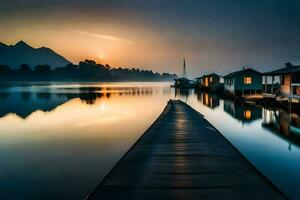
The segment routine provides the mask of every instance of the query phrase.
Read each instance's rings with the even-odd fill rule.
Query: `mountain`
[[[0,42],[0,64],[4,64],[9,66],[12,68],[17,68],[22,64],[27,64],[31,66],[31,68],[33,68],[37,65],[50,65],[52,69],[55,68],[69,64],[70,63],[72,63],[66,59],[52,50],[48,48],[43,47],[39,48],[34,48],[29,45],[23,41],[20,41],[14,45],[7,45],[3,43]]]

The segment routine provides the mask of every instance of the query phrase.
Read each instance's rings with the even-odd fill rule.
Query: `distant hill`
[[[37,65],[48,65],[54,68],[62,66],[65,66],[71,62],[66,59],[52,50],[48,48],[43,47],[39,48],[33,48],[23,41],[20,41],[14,45],[7,45],[3,43],[0,42],[0,64],[4,64],[9,66],[14,69],[19,67],[22,64],[27,64],[32,68],[33,68]]]

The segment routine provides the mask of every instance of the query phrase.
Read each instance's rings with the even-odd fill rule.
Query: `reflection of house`
[[[201,98],[202,96],[202,101],[203,105],[207,106],[208,107],[213,108],[213,109],[219,106],[219,102],[220,102],[218,97],[214,95],[210,95],[209,93],[202,93]]]
[[[242,69],[244,70],[234,72],[224,76],[224,89],[229,92],[238,95],[243,95],[254,94],[258,93],[262,91],[262,74],[259,72],[249,68],[247,69]]]
[[[272,111],[267,109],[263,109],[263,120],[262,127],[263,127],[271,131],[282,138],[290,140],[297,144],[300,144],[300,119],[299,115],[295,114],[289,114],[282,110],[278,111]]]
[[[203,77],[196,78],[197,82],[197,87],[202,88],[200,87],[208,88],[213,87],[219,84],[220,84],[220,76],[214,73],[210,74],[201,76]]]
[[[190,89],[184,88],[175,88],[175,97],[185,97],[186,100],[190,94]]]
[[[294,66],[290,64],[286,64],[288,65],[284,68],[283,68],[273,71],[266,73],[263,76],[263,88],[265,96],[274,97],[278,96],[283,97],[290,97],[300,99],[300,66]]]
[[[257,106],[245,103],[239,104],[229,100],[224,100],[224,111],[228,113],[233,117],[238,120],[244,122],[250,122],[262,118],[262,108],[258,107]]]

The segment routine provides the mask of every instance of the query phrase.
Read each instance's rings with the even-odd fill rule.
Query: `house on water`
[[[228,92],[235,95],[240,96],[254,95],[262,92],[262,73],[259,72],[250,68],[244,69],[243,67],[243,70],[234,72],[224,76],[224,89]]]
[[[186,62],[184,57],[183,64],[183,76],[179,78],[175,79],[174,80],[174,87],[179,88],[194,88],[195,85],[194,82],[186,78]]]
[[[286,97],[287,98],[300,99],[300,66],[295,66],[290,63],[286,63],[286,67],[276,70],[270,72],[264,73],[263,78],[263,93],[265,97],[278,98],[276,97],[282,98]]]
[[[199,88],[211,88],[216,86],[220,84],[220,76],[214,73],[209,74],[205,75],[204,75],[195,79],[197,80],[196,82],[196,86]]]
[[[179,88],[192,88],[194,87],[194,83],[190,80],[186,78],[183,77],[181,78],[174,79],[174,87]]]

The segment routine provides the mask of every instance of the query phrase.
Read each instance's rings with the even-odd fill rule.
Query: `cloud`
[[[133,41],[119,37],[111,35],[108,35],[95,33],[79,30],[75,30],[76,33],[87,36],[101,39],[111,41],[118,41],[130,43],[134,43]]]

